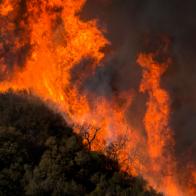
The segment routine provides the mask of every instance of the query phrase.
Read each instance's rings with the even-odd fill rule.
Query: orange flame
[[[175,160],[172,159],[171,151],[165,150],[168,145],[171,149],[173,145],[172,132],[169,127],[170,107],[170,99],[169,95],[165,90],[161,88],[160,83],[160,79],[162,75],[166,70],[168,66],[168,63],[161,64],[155,61],[155,54],[140,54],[138,58],[138,62],[144,70],[143,73],[143,79],[141,83],[140,90],[142,92],[148,92],[149,99],[146,105],[147,109],[146,114],[144,119],[144,123],[147,134],[147,143],[150,160],[152,176],[154,175],[156,176],[156,180],[162,177],[160,184],[165,185],[161,188],[166,194],[171,196],[176,195],[182,195],[179,186],[176,182],[175,175]],[[162,172],[166,172],[165,174]]]
[[[7,16],[12,10],[13,12],[13,7],[10,1],[11,0],[3,0],[0,6],[0,15]]]
[[[147,134],[147,141],[141,130],[136,130],[126,118],[126,113],[131,106],[134,95],[131,91],[122,92],[115,95],[111,98],[99,97],[95,95],[80,91],[80,84],[86,80],[89,76],[93,76],[95,68],[100,65],[105,56],[101,49],[105,47],[109,43],[98,28],[95,20],[86,22],[81,21],[78,15],[86,1],[84,0],[52,0],[48,1],[32,0],[27,2],[28,21],[30,35],[31,55],[27,58],[25,66],[22,68],[15,64],[13,73],[9,75],[7,66],[0,61],[0,76],[6,73],[7,79],[0,83],[0,91],[4,92],[11,88],[16,91],[25,90],[29,91],[40,97],[45,101],[53,102],[64,115],[66,119],[74,127],[76,132],[80,132],[81,127],[89,127],[89,137],[92,138],[96,128],[100,128],[90,149],[102,151],[106,153],[112,142],[114,149],[114,156],[118,159],[122,169],[127,171],[134,175],[142,175],[149,181],[150,185],[165,193],[170,196],[177,196],[183,195],[179,186],[176,175],[175,161],[172,154],[166,147],[174,147],[172,132],[169,126],[170,108],[169,104],[170,100],[169,94],[160,86],[160,79],[162,75],[167,69],[168,63],[160,64],[155,61],[153,54],[139,54],[138,62],[143,69],[143,78],[139,91],[148,93],[147,111],[144,120],[145,129]],[[0,16],[5,17],[14,11],[10,0],[3,0],[0,4]],[[71,74],[72,70],[85,59],[90,59],[90,62],[85,62],[84,69],[79,73],[74,81]],[[20,25],[25,25],[23,20]]]
[[[63,1],[52,1],[48,4],[44,1],[40,5],[38,0],[28,1],[28,12],[30,16],[29,21],[31,28],[31,44],[33,47],[32,55],[28,60],[24,69],[22,70],[15,70],[15,75],[5,82],[0,85],[1,91],[6,91],[9,87],[15,90],[26,89],[30,90],[45,100],[51,100],[56,103],[61,104],[72,119],[73,112],[76,120],[80,119],[81,116],[88,111],[88,106],[83,96],[79,96],[73,84],[70,83],[70,70],[84,58],[89,56],[94,59],[93,64],[89,64],[93,69],[105,55],[99,49],[104,47],[107,43],[106,39],[102,36],[101,32],[97,29],[95,21],[85,22],[80,21],[78,16],[76,14],[85,2],[84,0],[76,1],[69,0]],[[51,11],[55,7],[59,8],[60,12]],[[42,12],[38,13],[37,6],[39,5]],[[58,25],[53,30],[52,25]],[[70,103],[70,98],[72,99],[72,103]],[[54,24],[59,22],[61,24]],[[42,14],[38,17],[38,14]]]

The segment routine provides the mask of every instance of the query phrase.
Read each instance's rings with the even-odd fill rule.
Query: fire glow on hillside
[[[122,169],[133,175],[142,175],[149,183],[153,187],[169,196],[190,196],[196,195],[195,184],[196,179],[194,165],[190,164],[189,169],[177,173],[176,162],[174,152],[175,144],[175,140],[173,132],[169,125],[171,110],[170,106],[171,98],[167,90],[162,87],[161,82],[162,75],[166,73],[167,69],[172,63],[169,56],[160,62],[156,58],[169,47],[163,46],[163,51],[156,51],[149,53],[138,53],[135,62],[141,68],[142,74],[140,85],[136,92],[148,97],[146,98],[146,111],[142,122],[146,133],[132,126],[132,119],[127,119],[127,112],[131,109],[135,94],[131,89],[113,93],[109,98],[104,96],[98,96],[87,88],[84,88],[84,83],[95,76],[96,69],[105,66],[104,62],[109,60],[107,52],[104,48],[111,44],[104,36],[105,29],[101,29],[96,20],[85,21],[81,20],[79,14],[86,2],[85,0],[50,0],[46,1],[38,0],[24,1],[22,7],[20,5],[20,0],[2,0],[0,3],[0,34],[3,40],[0,44],[0,51],[3,51],[6,45],[10,46],[9,53],[4,52],[0,60],[0,74],[1,78],[0,87],[0,92],[5,92],[11,88],[15,91],[26,90],[40,97],[44,102],[52,102],[63,114],[68,122],[74,127],[76,132],[80,132],[80,127],[88,127],[90,137],[93,137],[95,129],[99,129],[90,149],[104,152],[111,143],[117,143],[122,138],[126,138],[126,140],[118,151],[117,156]],[[189,180],[186,179],[186,173],[189,174]],[[25,57],[20,57],[22,53]]]

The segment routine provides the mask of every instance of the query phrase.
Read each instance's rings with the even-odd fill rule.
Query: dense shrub
[[[118,195],[144,196],[159,195],[153,190],[146,190],[146,182],[142,179],[129,176],[125,173],[119,172],[118,164],[101,154],[94,152],[90,152],[82,145],[81,138],[72,132],[72,129],[67,126],[65,122],[59,114],[52,111],[42,103],[39,99],[32,96],[28,96],[24,93],[14,94],[10,92],[5,94],[0,94],[0,195],[6,196],[29,195],[41,196],[48,195],[58,196],[65,195],[78,195],[101,196],[105,195],[109,196]]]

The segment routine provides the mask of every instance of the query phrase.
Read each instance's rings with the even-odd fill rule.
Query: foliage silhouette
[[[147,184],[143,179],[130,176],[126,173],[120,172],[118,163],[97,152],[90,152],[82,143],[80,136],[76,135],[63,119],[60,114],[54,112],[36,97],[28,95],[24,92],[15,94],[11,91],[4,94],[0,94],[0,195],[4,196],[23,195],[28,195],[43,196],[47,195],[56,196],[66,195],[71,196],[85,195],[94,196],[101,196],[105,195],[110,196],[116,195],[123,196],[153,196],[160,195],[152,189],[147,190]]]

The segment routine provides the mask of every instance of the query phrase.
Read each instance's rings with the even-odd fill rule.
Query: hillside
[[[65,122],[59,114],[52,111],[47,107],[36,97],[28,96],[24,93],[15,94],[9,92],[5,94],[0,94],[0,195],[4,196],[39,195],[51,195],[55,196],[62,195],[82,195],[101,196],[105,195],[110,196],[114,195],[149,196],[161,195],[152,190],[146,191],[146,182],[142,179],[129,176],[125,173],[119,172],[119,167],[117,162],[111,160],[103,155],[96,152],[89,152],[83,145],[80,137],[73,133],[72,129],[67,126]]]

